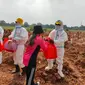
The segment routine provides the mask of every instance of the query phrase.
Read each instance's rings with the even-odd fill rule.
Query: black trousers
[[[37,46],[31,57],[29,64],[26,68],[26,85],[36,85],[34,82],[34,78],[35,74],[36,66],[37,55],[40,49],[40,46]]]

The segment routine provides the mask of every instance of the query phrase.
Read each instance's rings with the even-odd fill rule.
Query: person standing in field
[[[23,27],[22,28],[23,23],[23,19],[21,18],[17,18],[15,22],[15,28],[9,37],[11,39],[17,43],[17,47],[14,58],[13,57],[14,61],[15,69],[11,72],[13,73],[20,72],[20,67],[23,72],[25,68],[25,67],[23,63],[23,58],[24,50],[24,46],[28,39],[28,34],[27,30]]]
[[[58,68],[58,74],[61,76],[59,77],[64,77],[64,75],[62,71],[63,69],[63,64],[64,50],[65,52],[64,47],[64,43],[68,40],[67,33],[64,31],[63,26],[63,22],[60,20],[59,20],[55,22],[55,29],[50,32],[49,37],[53,40],[56,47],[57,55],[56,62],[58,65],[57,70]],[[45,70],[47,70],[52,69],[53,63],[53,61],[51,61],[47,62],[51,64],[48,64],[51,66],[46,67]]]
[[[37,25],[35,26],[34,27],[33,34],[32,35],[29,39],[28,41],[28,45],[26,50],[24,54],[24,62],[23,60],[25,67],[26,65],[26,85],[38,85],[39,85],[38,81],[36,84],[34,83],[34,79],[36,68],[36,66],[37,56],[40,50],[40,48],[44,50],[45,52],[46,48],[45,43],[43,39],[42,40],[43,30],[41,25]]]
[[[2,56],[3,44],[3,39],[4,31],[2,27],[0,27],[0,65],[2,62]]]

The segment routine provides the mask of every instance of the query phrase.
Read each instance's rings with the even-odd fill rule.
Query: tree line
[[[69,27],[66,25],[64,25],[64,29],[69,30],[85,30],[85,26],[81,25],[82,26],[73,26]],[[0,20],[0,26],[15,26],[15,22],[7,23],[6,21],[2,20]],[[44,28],[47,29],[45,28],[54,29],[55,27],[55,25],[53,24],[47,24],[37,23],[40,24],[41,24],[43,28]],[[26,27],[30,27],[31,28],[35,25],[37,24],[29,24],[27,23],[29,22],[24,22],[23,26]]]

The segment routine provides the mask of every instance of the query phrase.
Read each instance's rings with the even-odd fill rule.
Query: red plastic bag
[[[0,52],[4,50],[4,45],[6,42],[7,40],[8,42],[8,38],[4,38],[4,41],[2,42],[0,42]]]
[[[3,43],[0,42],[0,53],[3,49]]]
[[[45,58],[48,59],[53,59],[57,58],[57,51],[55,45],[51,43],[48,41],[46,41],[47,49],[44,53],[45,54]],[[50,40],[50,39],[49,38],[49,40]]]
[[[5,44],[8,40],[8,38],[4,38],[3,45],[3,50],[5,50],[4,46]]]
[[[17,48],[17,44],[11,40],[10,40],[6,38],[4,40],[4,50],[11,52],[15,52]]]

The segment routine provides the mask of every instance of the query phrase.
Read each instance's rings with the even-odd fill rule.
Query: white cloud
[[[14,20],[18,17],[22,17],[26,22],[27,20],[29,24],[34,23],[40,22],[46,24],[46,23],[50,24],[51,23],[56,23],[54,22],[58,19],[62,19],[63,20],[65,24],[70,25],[79,25],[83,19],[83,23],[85,20],[85,10],[84,12],[85,7],[84,3],[85,1],[83,0],[0,0],[0,20],[4,19],[5,20],[9,22],[15,21]]]

